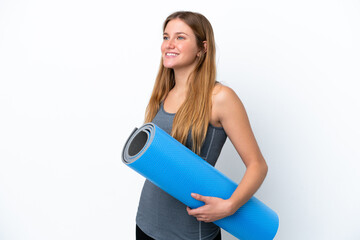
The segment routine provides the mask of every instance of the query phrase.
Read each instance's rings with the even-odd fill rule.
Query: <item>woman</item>
[[[246,166],[245,175],[232,195],[229,199],[224,199],[192,193],[192,197],[205,203],[205,205],[195,209],[191,209],[172,197],[146,179],[141,196],[136,221],[137,239],[175,240],[179,239],[190,240],[201,239],[206,240],[221,239],[220,229],[212,222],[232,214],[252,197],[262,183],[267,173],[267,165],[260,151],[252,132],[246,112],[242,103],[233,90],[215,81],[216,72],[215,59],[215,45],[213,31],[210,23],[203,15],[191,12],[175,12],[165,20],[163,28],[163,42],[161,46],[162,58],[160,67],[151,97],[146,111],[145,122],[153,122],[170,134],[205,160],[214,166],[227,136],[229,138]]]

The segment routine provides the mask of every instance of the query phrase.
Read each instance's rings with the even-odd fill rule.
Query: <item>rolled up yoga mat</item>
[[[132,132],[125,145],[122,154],[123,162],[128,166],[149,180],[172,196],[191,208],[196,208],[205,204],[191,197],[191,193],[197,193],[202,195],[229,199],[238,185],[204,160],[153,123],[147,123]],[[240,208],[232,215],[213,222],[234,236],[242,240],[265,240],[274,238],[277,231],[279,222],[277,214],[263,203],[253,196],[249,201]]]

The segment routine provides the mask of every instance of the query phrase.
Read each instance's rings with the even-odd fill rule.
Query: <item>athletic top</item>
[[[136,223],[144,233],[157,240],[213,240],[221,229],[213,223],[200,222],[193,216],[187,214],[186,205],[174,198],[148,180],[146,180],[143,187],[138,208],[136,219]],[[202,146],[200,156],[209,163],[214,166],[220,154],[222,148],[226,140],[227,136],[223,128],[214,126],[209,124],[205,140]],[[170,134],[172,129],[172,125],[175,114],[165,112],[162,101],[160,108],[152,122],[165,131]],[[185,146],[191,150],[192,143],[190,130],[188,136]]]

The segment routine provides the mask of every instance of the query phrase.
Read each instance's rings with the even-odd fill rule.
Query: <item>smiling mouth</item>
[[[167,53],[164,55],[169,56],[178,56],[180,54],[172,53]]]

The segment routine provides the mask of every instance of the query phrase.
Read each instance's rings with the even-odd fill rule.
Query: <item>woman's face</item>
[[[161,46],[161,49],[164,67],[169,68],[176,70],[191,70],[195,67],[197,60],[197,54],[199,53],[200,49],[197,47],[195,35],[190,27],[183,21],[179,19],[174,19],[169,21],[164,31],[163,38],[163,42]]]

